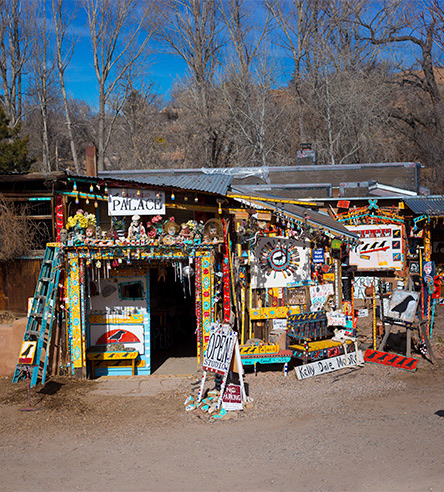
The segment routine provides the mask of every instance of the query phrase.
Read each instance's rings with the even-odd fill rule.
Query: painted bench
[[[137,351],[111,351],[107,352],[91,352],[87,353],[87,357],[91,364],[91,376],[93,380],[95,377],[95,369],[96,363],[104,361],[129,360],[131,360],[132,364],[132,375],[135,375],[136,371],[136,363],[139,352]]]

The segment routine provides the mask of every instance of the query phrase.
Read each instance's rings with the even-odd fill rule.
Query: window
[[[145,298],[145,294],[142,282],[140,281],[134,281],[132,282],[120,283],[118,287],[119,291],[119,298],[122,300],[142,300]]]

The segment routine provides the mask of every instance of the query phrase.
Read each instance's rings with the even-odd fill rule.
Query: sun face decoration
[[[272,272],[282,272],[284,276],[294,274],[298,270],[300,259],[299,253],[297,247],[290,245],[281,243],[280,241],[274,242],[269,241],[262,249],[260,253],[260,265],[262,270],[269,276]]]

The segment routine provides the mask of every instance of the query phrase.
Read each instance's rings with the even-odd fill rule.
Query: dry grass
[[[32,226],[26,212],[26,207],[18,212],[14,207],[12,203],[8,201],[0,194],[0,261],[7,261],[28,253],[32,250],[36,239],[36,231]]]

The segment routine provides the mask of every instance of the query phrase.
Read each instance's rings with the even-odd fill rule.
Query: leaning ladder
[[[36,385],[38,377],[40,376],[43,384],[45,383],[51,337],[52,327],[54,319],[58,288],[58,283],[62,261],[60,246],[56,243],[51,243],[47,245],[38,280],[30,312],[28,318],[23,341],[37,341],[34,363],[31,367],[30,373],[31,387]],[[26,376],[26,367],[17,363],[13,378],[13,382],[17,382]]]

